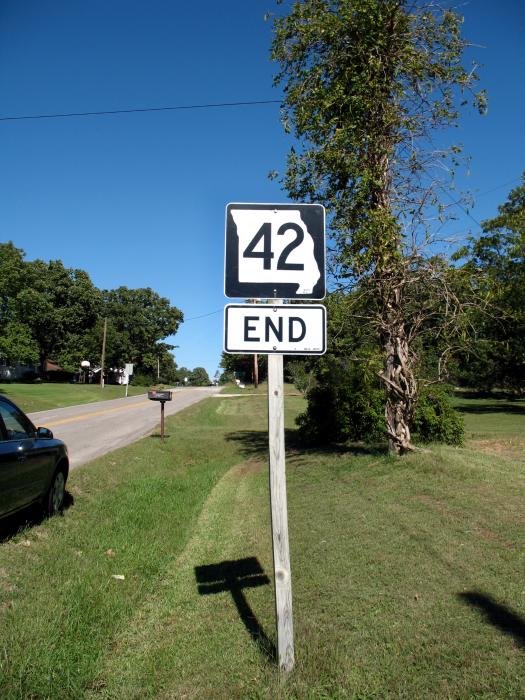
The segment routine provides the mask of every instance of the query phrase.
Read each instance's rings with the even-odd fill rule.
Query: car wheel
[[[59,467],[56,471],[53,477],[47,496],[45,504],[47,515],[51,516],[56,514],[62,512],[64,504],[65,489],[66,477],[63,469]]]

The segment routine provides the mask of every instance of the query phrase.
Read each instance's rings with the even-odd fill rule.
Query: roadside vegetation
[[[92,370],[100,360],[104,325],[106,321],[105,367],[123,367],[127,363],[134,363],[135,374],[146,374],[152,379],[160,373],[166,381],[175,381],[176,367],[171,351],[174,346],[164,342],[167,337],[176,333],[183,320],[183,313],[151,288],[133,289],[122,287],[112,290],[101,290],[94,285],[86,270],[66,268],[60,260],[45,261],[41,260],[27,261],[23,250],[9,242],[0,244],[0,362],[7,366],[26,365],[30,375],[47,373],[47,360],[57,362],[62,374],[79,373],[81,361],[90,361]]]
[[[268,387],[267,381],[265,380],[256,387],[252,384],[245,384],[243,389],[234,383],[228,383],[222,386],[221,393],[224,394],[241,395],[246,394],[255,395],[263,397],[267,397]],[[300,395],[300,393],[293,384],[284,382],[284,395]]]
[[[266,459],[266,399],[262,395],[212,398],[169,419],[166,442],[154,435],[72,472],[69,487],[72,502],[63,516],[18,530],[19,522],[3,522],[0,549],[0,696],[4,700],[31,699],[264,698],[328,699],[446,698],[521,699],[524,693],[525,601],[523,594],[525,465],[524,402],[456,397],[466,422],[466,447],[431,446],[425,451],[394,460],[383,448],[358,444],[336,448],[303,450],[297,446],[294,419],[306,402],[296,395],[286,399],[288,489],[297,666],[288,681],[280,686],[272,656],[274,629],[272,570]]]

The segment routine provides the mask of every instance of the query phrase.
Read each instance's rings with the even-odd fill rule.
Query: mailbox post
[[[160,402],[161,406],[161,439],[164,440],[164,406],[166,401],[172,401],[172,392],[170,391],[150,390],[152,391],[148,391],[148,399]]]

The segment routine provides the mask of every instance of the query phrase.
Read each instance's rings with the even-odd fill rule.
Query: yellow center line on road
[[[52,427],[65,424],[83,421],[93,417],[125,411],[147,405],[152,405],[149,400],[138,403],[119,407],[100,410],[87,413],[81,415],[50,422],[46,422],[46,427]]]

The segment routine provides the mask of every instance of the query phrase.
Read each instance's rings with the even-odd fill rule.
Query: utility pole
[[[157,359],[157,379],[159,382],[160,376],[160,356],[158,356]]]
[[[104,388],[104,368],[105,356],[106,346],[107,324],[107,316],[104,320],[103,340],[102,347],[101,359],[100,378],[100,384],[101,388]]]

